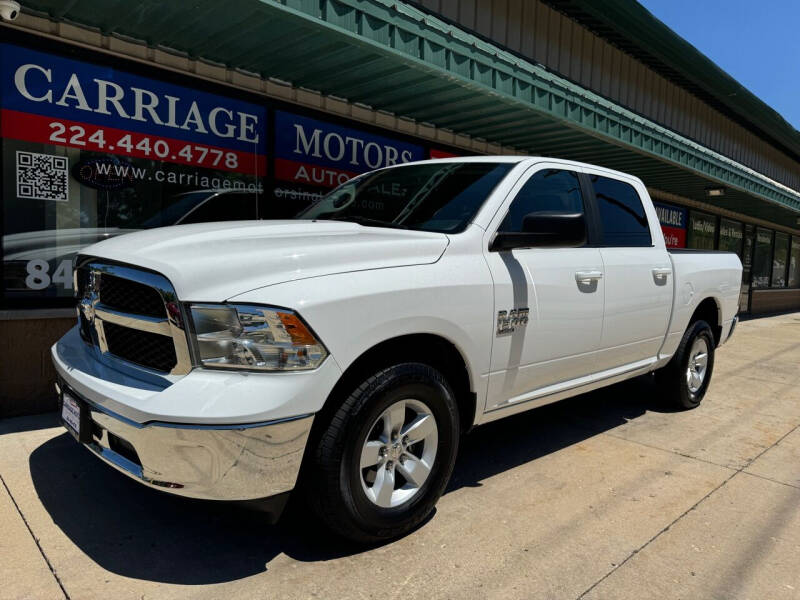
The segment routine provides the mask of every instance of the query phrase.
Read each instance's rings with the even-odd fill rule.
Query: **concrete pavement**
[[[464,440],[452,483],[432,518],[415,533],[394,543],[365,551],[340,544],[296,514],[272,528],[259,515],[237,507],[171,497],[138,485],[96,460],[58,427],[55,415],[0,420],[0,598],[381,598],[659,598],[800,598],[800,313],[743,322],[730,343],[719,350],[711,389],[700,409],[676,413],[659,401],[651,379],[643,378],[545,407],[480,428]]]

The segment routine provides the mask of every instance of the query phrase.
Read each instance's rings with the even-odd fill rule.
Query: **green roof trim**
[[[196,0],[188,13],[181,3],[142,2],[132,3],[115,0],[75,0],[62,17],[115,34],[144,40],[268,77],[275,77],[329,94],[535,154],[566,157],[617,168],[640,176],[647,185],[680,195],[705,200],[705,188],[724,185],[729,193],[713,201],[722,207],[752,214],[795,228],[800,205],[799,193],[525,60],[403,2],[379,0],[228,0],[224,14],[213,0]],[[65,4],[56,0],[26,0],[25,7],[52,13]]]

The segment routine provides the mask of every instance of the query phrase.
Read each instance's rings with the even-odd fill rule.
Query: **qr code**
[[[51,155],[31,152],[16,151],[16,160],[17,196],[22,199],[28,199],[62,201],[68,201],[68,158],[64,156]]]

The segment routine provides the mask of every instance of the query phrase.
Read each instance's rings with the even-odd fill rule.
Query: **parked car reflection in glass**
[[[11,293],[29,292],[33,290],[44,290],[53,284],[66,292],[58,295],[71,295],[72,280],[71,263],[74,256],[84,247],[103,240],[143,229],[174,225],[220,221],[259,219],[258,195],[251,191],[219,189],[207,189],[182,193],[172,196],[163,209],[125,227],[109,227],[54,229],[17,233],[3,236],[5,291]]]

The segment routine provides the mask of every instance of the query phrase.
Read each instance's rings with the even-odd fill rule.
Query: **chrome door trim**
[[[535,391],[520,397],[521,399],[503,404],[484,411],[479,424],[484,424],[503,417],[530,410],[568,398],[583,394],[602,387],[606,387],[649,372],[653,370],[653,365],[658,361],[655,359],[647,359],[633,364],[604,371],[576,379],[554,384],[548,388],[563,386],[559,389],[545,392]]]

